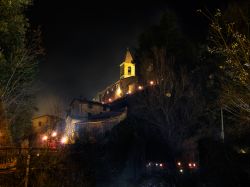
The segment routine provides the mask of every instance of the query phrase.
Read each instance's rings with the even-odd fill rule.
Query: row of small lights
[[[154,166],[159,167],[157,166],[162,167],[165,165],[162,163],[156,163],[154,164],[150,162],[145,166],[148,167]]]
[[[187,165],[191,168],[195,168],[196,167],[196,163],[190,163]],[[182,165],[181,162],[177,162],[177,165],[180,166]]]
[[[63,144],[66,144],[68,139],[66,138],[68,137],[62,137],[60,142]],[[55,130],[53,133],[52,131],[51,137],[55,138],[57,136],[57,132]],[[42,141],[47,141],[48,139],[48,135],[44,135],[42,138]]]
[[[152,166],[153,167],[154,166],[162,168],[165,166],[163,163],[155,163],[155,164],[150,162],[145,166],[148,168]],[[189,168],[193,169],[196,168],[197,164],[196,166],[196,163],[188,163]],[[181,162],[177,162],[177,166],[180,167],[182,166],[182,163]],[[180,173],[183,173],[184,171],[181,167],[179,170]]]
[[[191,169],[197,168],[195,167],[197,166],[196,163],[190,163],[192,162],[188,163],[188,167]],[[182,166],[182,163],[181,162],[177,162],[177,166],[180,167]],[[183,173],[184,171],[181,167],[179,170],[180,173]]]
[[[155,83],[154,82],[154,81],[151,80],[149,83],[152,87]],[[138,88],[139,91],[143,90],[143,86],[139,85]],[[130,90],[126,93],[127,95],[132,94],[132,90],[131,92]],[[108,102],[112,102],[113,101],[110,97],[108,100]]]

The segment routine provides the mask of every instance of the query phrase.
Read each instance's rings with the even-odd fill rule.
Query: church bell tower
[[[135,64],[133,63],[133,59],[131,54],[129,50],[130,49],[127,49],[124,61],[120,64],[120,79],[122,79],[135,76]]]

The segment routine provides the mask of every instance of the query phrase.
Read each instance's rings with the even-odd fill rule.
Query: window
[[[103,111],[106,111],[107,110],[106,106],[103,106]]]
[[[128,70],[128,75],[131,75],[131,67],[129,65]]]
[[[90,103],[88,103],[88,107],[89,109],[93,108],[92,104]]]

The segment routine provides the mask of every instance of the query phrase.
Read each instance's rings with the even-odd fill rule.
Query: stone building
[[[111,111],[109,105],[98,102],[93,101],[89,101],[85,99],[73,99],[73,101],[71,102],[69,110],[66,119],[66,124],[65,133],[64,135],[67,139],[68,143],[74,143],[75,139],[79,137],[79,133],[80,131],[86,133],[87,133],[92,136],[94,136],[102,134],[110,130],[115,125],[126,118],[126,116],[127,112],[125,108],[119,111]]]
[[[58,137],[62,136],[64,129],[64,121],[62,118],[52,115],[44,115],[35,117],[32,119],[32,123],[33,137],[30,143],[31,143],[31,146],[39,147],[43,145],[44,143],[43,138],[45,137],[49,137],[54,133],[56,133],[57,137]]]

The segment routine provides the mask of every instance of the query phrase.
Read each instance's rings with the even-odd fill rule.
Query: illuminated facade
[[[66,120],[65,137],[67,137],[68,144],[69,143],[74,143],[75,139],[80,136],[79,135],[79,131],[90,134],[93,136],[101,134],[109,130],[115,125],[126,118],[126,114],[127,114],[126,110],[116,111],[111,111],[108,105],[97,102],[91,101],[89,101],[85,99],[73,99],[73,100],[70,105],[70,108],[67,115]]]
[[[96,101],[104,103],[109,103],[114,101],[115,100],[130,94],[134,93],[138,85],[138,80],[137,80],[135,64],[133,63],[133,59],[131,54],[129,50],[127,50],[126,53],[124,60],[120,65],[120,79],[116,82],[98,93],[94,99]]]
[[[63,120],[60,118],[56,116],[52,115],[41,115],[43,116],[34,117],[32,120],[32,124],[33,132],[36,133],[47,133],[45,132],[50,131],[54,130],[59,129],[62,125]]]
[[[63,134],[64,128],[64,120],[56,116],[52,115],[44,115],[36,117],[35,116],[32,120],[32,122],[33,138],[31,142],[30,142],[32,146],[39,147],[44,145],[44,143],[42,138],[45,136],[47,136],[53,134],[53,132],[57,134],[56,135],[60,136]]]
[[[135,72],[135,64],[133,63],[133,59],[131,54],[129,50],[127,50],[124,62],[123,61],[120,65],[120,80],[125,78],[134,77],[136,75]]]

